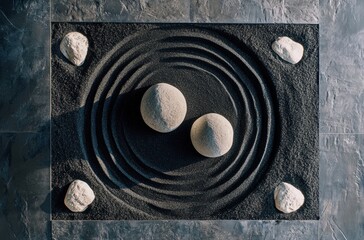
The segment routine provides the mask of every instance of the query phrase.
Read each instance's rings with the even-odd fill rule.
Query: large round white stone
[[[201,155],[208,157],[218,157],[223,155],[229,151],[233,143],[233,129],[230,123],[226,118],[221,115],[214,113],[210,113],[202,116],[195,121],[192,126],[190,134],[191,140],[194,147]]]
[[[285,213],[289,213],[297,211],[303,204],[305,199],[304,196],[301,191],[296,188],[292,185],[288,183],[284,182],[281,182],[275,189],[274,193],[275,205],[277,209]]]
[[[70,185],[67,191],[64,201],[64,203],[71,211],[76,212],[81,212],[85,211],[90,204],[94,201],[95,197],[93,190],[90,187],[86,182],[79,180],[74,180]]]
[[[187,109],[187,104],[185,99],[182,93],[175,87],[171,85],[164,83],[159,83],[150,87],[145,93],[142,98],[141,103],[140,109],[142,117],[145,123],[150,127],[156,131],[163,133],[171,132],[177,128],[183,121],[186,115]]]
[[[272,49],[284,60],[290,63],[295,64],[299,62],[302,59],[304,50],[303,46],[301,44],[294,41],[288,37],[284,36],[283,37],[279,37],[272,45]]]
[[[60,47],[60,49],[63,55],[71,62],[75,65],[78,66],[82,65],[84,62],[88,51],[88,47],[89,45],[88,40],[85,36],[78,32],[71,32],[67,34],[66,35],[61,42]]]

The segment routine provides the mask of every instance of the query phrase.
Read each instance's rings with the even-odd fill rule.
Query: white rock
[[[63,55],[70,61],[77,66],[79,66],[83,64],[85,60],[88,50],[88,40],[85,36],[80,33],[76,32],[70,32],[65,36],[61,42],[60,47],[60,49]]]
[[[298,210],[303,204],[305,199],[304,196],[301,191],[296,188],[290,184],[289,183],[281,182],[275,189],[274,193],[275,205],[277,209],[285,213],[290,213]]]
[[[229,151],[233,143],[233,129],[229,121],[224,117],[218,114],[214,113],[210,113],[202,116],[195,121],[192,126],[190,134],[191,140],[193,145],[197,152],[204,156],[209,157],[218,157],[223,155]]]
[[[81,212],[85,211],[90,204],[94,201],[95,197],[93,190],[90,187],[86,182],[79,180],[74,180],[70,185],[67,191],[64,201],[64,203],[71,211],[76,212]]]
[[[163,133],[170,132],[176,129],[183,121],[185,117],[187,110],[187,104],[185,99],[182,93],[175,87],[171,85],[164,83],[159,83],[152,86],[147,90],[143,96],[141,103],[140,109],[142,117],[144,121],[148,126],[157,131]]]
[[[304,50],[303,46],[301,44],[294,41],[288,37],[283,36],[285,37],[279,37],[272,45],[272,49],[284,60],[290,63],[295,64],[299,62],[302,59]]]

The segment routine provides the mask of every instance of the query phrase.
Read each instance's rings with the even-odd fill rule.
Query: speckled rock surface
[[[233,143],[234,133],[233,129],[229,121],[223,116],[219,114],[215,113],[210,113],[202,116],[195,121],[192,126],[190,135],[192,143],[197,152],[207,157],[218,157],[223,155],[229,151]]]
[[[279,37],[273,42],[272,47],[273,51],[281,58],[286,61],[292,64],[297,64],[302,58],[304,53],[304,49],[302,45],[289,38],[290,37],[282,36],[284,37]]]
[[[94,201],[95,197],[95,195],[93,191],[87,183],[81,180],[74,180],[69,186],[64,199],[64,203],[67,207],[67,208],[73,212],[82,212],[86,210],[90,204]]]
[[[292,185],[288,183],[282,182],[275,188],[274,195],[275,205],[277,209],[283,212],[288,214],[289,213],[297,211],[304,203],[304,196],[302,192],[298,189]]]
[[[142,98],[140,107],[141,115],[145,123],[150,127],[155,130],[159,132],[164,133],[170,132],[178,128],[185,118],[187,110],[187,105],[186,100],[182,92],[175,87],[169,84],[163,83],[158,83],[158,84],[151,86],[144,94]]]
[[[60,44],[60,50],[65,57],[72,63],[77,66],[79,66],[83,64],[87,55],[89,44],[86,36],[82,35],[81,33],[75,32],[70,32],[65,35]]]

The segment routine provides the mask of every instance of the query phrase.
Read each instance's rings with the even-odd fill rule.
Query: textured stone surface
[[[50,116],[49,87],[49,19],[48,4],[44,4],[43,1],[18,1],[2,0],[0,4],[0,93],[0,132],[4,132],[39,131],[44,124],[47,124]]]
[[[185,118],[187,110],[187,105],[186,100],[182,92],[175,87],[169,84],[163,83],[159,83],[152,86],[144,93],[141,103],[140,107],[141,115],[144,121],[148,126],[157,131],[163,133],[170,132],[178,128]]]
[[[81,180],[74,180],[70,185],[68,188],[66,195],[64,199],[64,203],[68,208],[70,210],[74,212],[82,212],[86,210],[90,204],[94,201],[95,197],[95,195],[93,191],[87,183]]]
[[[23,239],[50,239],[50,205],[49,190],[50,186],[49,159],[49,133],[17,133],[15,134],[0,134],[0,238],[8,240]]]
[[[298,210],[304,203],[304,196],[301,191],[292,185],[288,183],[282,182],[275,188],[274,195],[275,205],[277,209],[285,213],[290,213]]]
[[[140,222],[136,221],[124,221],[121,225],[120,221],[54,221],[52,226],[53,236],[57,239],[72,239],[76,234],[81,239],[122,239],[126,240],[143,239],[156,239],[160,240],[179,239],[183,240],[198,239],[220,240],[223,239],[235,240],[250,239],[263,239],[298,240],[317,239],[317,221],[303,221],[298,223],[295,221],[237,221],[229,220],[231,221],[144,221]]]
[[[85,21],[130,22],[188,22],[190,19],[190,5],[189,1],[172,0],[168,1],[164,0],[117,0],[119,1],[101,0],[96,1],[92,0],[61,0],[59,1],[52,1],[52,21]]]
[[[321,214],[320,229],[320,239],[361,239],[364,234],[364,210],[363,206],[364,202],[364,135],[340,134],[330,134],[326,135],[322,135],[320,141],[321,162],[320,167],[320,210]]]
[[[194,147],[198,152],[204,156],[209,157],[218,157],[223,155],[229,151],[233,143],[234,133],[233,128],[228,120],[223,116],[219,114],[215,113],[210,113],[202,116],[196,120],[193,124],[191,128],[191,140]]]
[[[278,37],[276,41],[272,43],[272,48],[274,52],[278,55],[284,60],[292,64],[296,64],[301,60],[303,56],[304,50],[303,46],[299,43],[296,42],[288,37],[284,36],[285,37]]]
[[[87,37],[77,32],[70,32],[65,35],[60,44],[60,50],[65,57],[71,62],[77,66],[78,66],[82,65],[85,60],[88,50],[89,43],[88,42]]]
[[[364,133],[364,65],[364,1],[350,0],[345,1],[341,0],[332,1],[326,0],[320,1],[321,16],[320,35],[320,112],[321,116],[320,123],[320,132],[325,133]]]
[[[278,0],[186,0],[188,1],[176,0],[169,1],[163,0],[140,0],[134,1],[130,0],[110,1],[105,0],[97,1],[90,0],[72,1],[61,0],[52,2],[52,21],[95,21],[150,22],[225,22],[248,23],[270,23],[274,22],[285,23],[318,23],[319,17],[319,7],[318,0],[292,0],[290,1]]]
[[[288,1],[282,0],[263,0],[265,1],[257,0],[191,0],[191,20],[194,22],[227,22],[250,23],[318,23],[319,15],[319,8],[317,0],[292,0]]]

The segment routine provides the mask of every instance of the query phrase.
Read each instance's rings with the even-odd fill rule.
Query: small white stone
[[[300,190],[299,190],[289,183],[281,182],[275,189],[274,193],[275,205],[277,209],[285,213],[289,213],[297,211],[303,204],[305,199],[304,196]]]
[[[85,211],[90,204],[94,201],[95,197],[93,190],[90,187],[86,182],[79,180],[74,180],[70,185],[67,191],[64,201],[64,203],[71,211],[76,212],[81,212]]]
[[[85,36],[80,33],[76,32],[70,32],[65,36],[61,42],[60,47],[60,49],[63,55],[70,61],[75,65],[78,66],[82,65],[84,62],[88,51],[88,47],[89,45],[88,40]]]
[[[187,110],[187,104],[185,99],[182,93],[175,87],[171,85],[164,83],[159,83],[150,87],[145,93],[142,98],[141,103],[140,109],[142,117],[145,123],[151,128],[159,132],[164,133],[170,132],[176,129],[183,121],[185,117]]]
[[[294,41],[288,37],[282,36],[284,37],[280,37],[272,44],[272,48],[274,51],[276,53],[284,60],[290,63],[295,64],[297,63],[302,59],[304,50],[303,46],[301,44]]]
[[[223,155],[229,151],[233,143],[233,129],[229,121],[224,117],[218,114],[214,113],[210,113],[202,116],[195,121],[192,126],[190,134],[191,140],[193,145],[197,152],[204,156],[209,157],[218,157]]]

